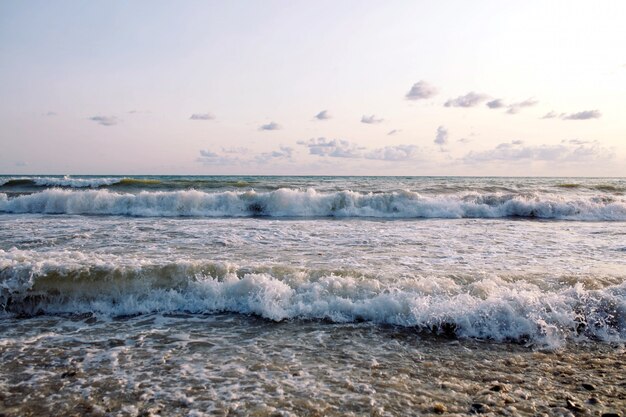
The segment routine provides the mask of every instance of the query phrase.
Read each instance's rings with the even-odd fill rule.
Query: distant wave
[[[0,186],[7,187],[25,186],[48,187],[90,188],[95,188],[115,184],[128,179],[124,178],[74,178],[66,176],[67,177],[34,177],[12,178],[0,178]]]
[[[183,178],[170,177],[166,179],[162,178],[101,177],[66,177],[10,177],[0,178],[0,187],[7,189],[18,188],[31,192],[38,191],[48,188],[104,188],[116,190],[129,190],[133,191],[148,190],[158,190],[167,191],[193,189],[228,189],[249,188],[255,185],[258,189],[273,190],[280,187],[267,183],[255,183],[242,180],[228,180],[216,178],[204,179],[191,177]]]
[[[597,220],[626,221],[626,200],[607,196],[570,198],[544,194],[468,193],[434,196],[423,196],[414,192],[363,193],[344,191],[321,193],[311,189],[307,190],[281,189],[269,192],[238,192],[230,191],[209,193],[195,190],[162,192],[118,193],[105,190],[80,190],[49,189],[36,193],[9,198],[6,194],[0,193],[0,213],[30,213],[169,217],[186,216],[213,217],[338,217],[342,218],[359,217],[388,218],[497,218],[516,217],[592,221]]]
[[[13,249],[0,252],[0,306],[5,314],[76,314],[91,313],[112,316],[165,312],[213,313],[228,312],[257,315],[275,321],[290,319],[321,319],[336,322],[368,321],[416,328],[420,330],[501,341],[530,341],[556,346],[571,338],[586,337],[608,341],[626,341],[626,282],[590,291],[578,283],[564,283],[544,289],[523,279],[480,278],[473,281],[416,277],[405,279],[390,276],[384,279],[301,269],[241,268],[229,264],[183,261],[160,265],[145,259],[127,259],[110,255],[98,255],[79,252],[56,252],[42,253]]]
[[[626,191],[626,187],[610,184],[596,184],[586,185],[575,183],[561,183],[556,186],[560,188],[570,189],[574,189],[587,188],[587,189],[600,191],[612,193],[622,193]]]

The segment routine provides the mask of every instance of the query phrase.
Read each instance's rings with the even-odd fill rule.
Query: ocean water
[[[304,177],[200,177],[0,176],[0,415],[402,415],[482,413],[496,415],[598,415],[626,410],[626,179],[603,178]]]

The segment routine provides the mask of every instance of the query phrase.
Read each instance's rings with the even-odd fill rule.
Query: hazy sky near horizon
[[[0,174],[203,174],[482,175],[626,176],[626,46],[625,1],[469,1],[138,1],[120,2],[7,0],[0,2]]]

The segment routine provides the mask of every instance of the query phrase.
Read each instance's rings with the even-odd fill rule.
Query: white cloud
[[[370,149],[345,140],[322,138],[314,138],[307,141],[299,141],[298,144],[306,146],[309,150],[309,154],[325,157],[378,160],[385,161],[404,161],[417,159],[420,155],[419,148],[414,145],[400,145],[388,146],[380,148]]]
[[[230,147],[228,148],[222,147],[221,150],[224,153],[229,154],[233,154],[244,155],[249,153],[249,149],[245,147]]]
[[[561,143],[567,143],[577,145],[581,145],[593,143],[592,141],[588,141],[579,139],[572,139],[568,140],[562,140]]]
[[[199,150],[200,156],[197,161],[205,165],[217,165],[221,166],[228,165],[239,165],[262,164],[278,160],[291,160],[293,155],[293,148],[285,146],[281,146],[279,150],[254,154],[251,153],[249,149],[243,147],[233,148],[222,148],[220,152],[208,150]]]
[[[238,164],[242,161],[236,156],[219,154],[215,152],[208,150],[200,150],[200,156],[197,161],[205,165],[211,165],[209,166],[219,165],[221,166]]]
[[[272,121],[272,122],[260,126],[259,129],[260,130],[267,131],[278,130],[282,129],[282,126],[277,123]]]
[[[190,116],[190,120],[214,120],[215,118],[215,116],[213,114],[209,113],[195,113],[197,114],[193,114]]]
[[[388,146],[381,148],[370,150],[363,155],[364,159],[391,161],[403,161],[417,159],[419,148],[414,145],[397,145],[395,146]]]
[[[510,104],[508,107],[507,113],[511,114],[515,114],[517,113],[523,108],[535,106],[538,102],[537,100],[530,98],[532,99],[523,100],[525,101]]]
[[[376,116],[374,115],[366,116],[368,115],[363,115],[361,119],[362,124],[363,123],[370,124],[376,124],[380,123],[384,121],[384,119],[380,118],[376,118]]]
[[[309,150],[309,154],[313,155],[334,157],[349,158],[358,158],[362,156],[362,151],[366,148],[350,142],[346,140],[336,139],[330,140],[324,137],[319,138],[313,138],[306,141],[299,141],[298,144],[306,146]]]
[[[466,94],[453,99],[450,99],[444,103],[444,107],[473,107],[488,99],[490,97],[486,95],[474,92],[470,92]]]
[[[598,110],[588,110],[579,112],[567,114],[568,113],[558,113],[554,111],[551,111],[545,114],[541,119],[546,119],[559,118],[563,120],[583,120],[596,119],[601,117],[601,112]]]
[[[328,110],[323,110],[314,116],[316,120],[327,120],[332,118],[333,117],[329,114]]]
[[[449,137],[448,131],[445,127],[441,126],[438,126],[436,136],[434,140],[434,143],[440,146],[445,146],[448,142],[448,135]]]
[[[532,145],[524,146],[523,141],[516,140],[511,142],[498,144],[495,148],[484,151],[477,152],[471,151],[462,159],[468,163],[478,163],[494,161],[508,161],[512,162],[521,161],[541,161],[564,162],[586,162],[611,159],[614,155],[612,151],[599,145],[597,142],[587,142],[575,140],[555,145]]]
[[[491,109],[498,109],[506,106],[502,99],[493,99],[495,100],[488,101],[485,105]]]
[[[580,112],[562,115],[561,118],[564,120],[581,120],[596,119],[601,117],[601,114],[599,110],[585,110],[587,111],[582,111]]]
[[[438,89],[424,81],[419,81],[413,85],[409,92],[406,93],[405,98],[409,100],[413,100],[426,99],[434,96],[438,93]]]
[[[257,156],[256,156],[255,160],[260,163],[267,163],[273,160],[291,160],[293,155],[294,149],[290,147],[285,146],[281,146],[278,150],[270,152],[263,153]]]
[[[535,106],[539,102],[537,100],[530,98],[520,102],[516,102],[508,104],[505,103],[503,99],[495,99],[487,102],[485,105],[491,109],[498,109],[506,107],[508,114],[516,114],[524,108],[529,107]]]
[[[402,131],[398,129],[394,129],[390,131],[386,134],[389,135],[394,135],[401,132]]]
[[[544,119],[550,119],[559,117],[559,114],[554,111],[551,111],[547,113],[541,118]]]
[[[116,117],[112,116],[94,116],[89,118],[89,120],[93,121],[101,125],[106,126],[111,126],[115,125],[119,123],[119,121]]]

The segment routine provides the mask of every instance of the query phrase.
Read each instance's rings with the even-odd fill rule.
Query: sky
[[[626,176],[626,31],[623,24],[626,8],[624,0],[595,2],[585,1],[335,1],[67,1],[5,0],[0,3],[0,174],[372,175]]]

